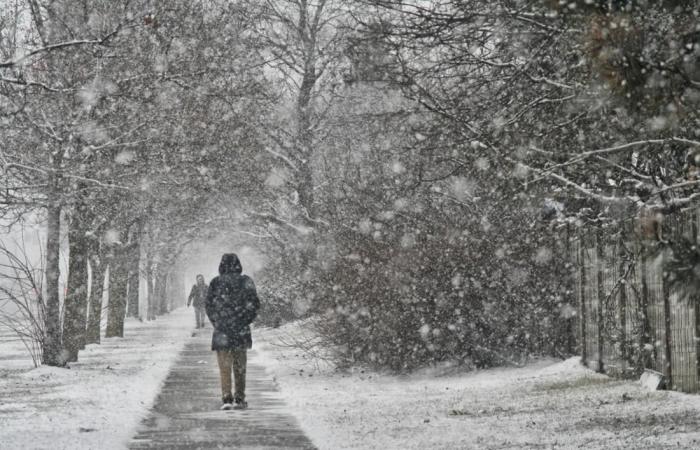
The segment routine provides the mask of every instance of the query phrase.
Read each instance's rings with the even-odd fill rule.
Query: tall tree
[[[88,289],[88,268],[89,248],[86,236],[89,224],[86,210],[88,206],[85,202],[84,196],[86,187],[84,185],[74,187],[78,194],[73,205],[68,226],[69,262],[63,322],[63,340],[66,356],[68,362],[77,361],[79,351],[85,347],[85,335],[87,323]]]
[[[335,70],[341,59],[341,49],[344,33],[342,25],[349,17],[349,5],[333,0],[310,2],[306,0],[294,0],[284,3],[265,1],[250,7],[257,19],[258,27],[256,36],[261,42],[260,48],[270,68],[274,69],[270,80],[279,86],[281,94],[268,116],[273,123],[264,123],[271,146],[265,149],[282,165],[283,171],[291,173],[288,181],[296,193],[302,212],[300,217],[306,219],[308,226],[314,226],[315,207],[314,192],[315,185],[314,174],[318,161],[316,150],[323,137],[322,124],[328,96],[333,91]],[[281,109],[279,101],[284,105]]]

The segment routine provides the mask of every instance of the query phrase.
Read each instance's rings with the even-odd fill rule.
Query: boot
[[[234,401],[233,397],[230,393],[222,398],[223,405],[221,406],[221,410],[230,410],[234,408],[234,404],[233,406]]]

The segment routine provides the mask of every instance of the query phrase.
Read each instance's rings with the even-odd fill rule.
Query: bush
[[[464,224],[467,228],[479,226],[480,234],[434,225],[441,222],[438,210],[427,212],[433,223],[420,228],[396,218],[390,227],[383,226],[384,237],[379,242],[371,236],[359,233],[351,237],[347,234],[335,235],[341,253],[331,270],[320,273],[314,309],[324,318],[316,323],[317,330],[336,351],[337,358],[343,365],[358,363],[399,371],[409,370],[429,364],[451,361],[477,368],[520,362],[531,354],[563,355],[570,351],[571,325],[569,298],[572,294],[571,277],[565,246],[552,243],[552,234],[546,230],[529,228],[538,218],[517,208],[490,222],[502,224],[485,232],[481,216]],[[517,226],[511,221],[515,216],[524,226]]]

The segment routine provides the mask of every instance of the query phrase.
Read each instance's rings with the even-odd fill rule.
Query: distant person
[[[196,319],[196,329],[203,328],[205,325],[205,304],[208,287],[205,282],[203,275],[200,274],[196,276],[196,284],[192,286],[187,302],[187,306],[188,308],[191,304],[194,308]]]
[[[220,275],[212,280],[207,293],[205,305],[207,315],[214,328],[212,340],[212,350],[216,351],[221,380],[223,410],[246,408],[245,391],[247,356],[247,350],[252,347],[252,341],[250,325],[256,317],[260,305],[255,286],[251,278],[242,274],[242,266],[236,254],[223,254],[219,267]],[[231,372],[233,368],[235,391],[232,395]]]

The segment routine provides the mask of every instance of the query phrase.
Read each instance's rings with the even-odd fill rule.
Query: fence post
[[[651,344],[651,327],[649,315],[649,292],[647,274],[647,251],[644,247],[641,256],[640,270],[641,274],[641,305],[640,305],[642,320],[641,344],[642,352],[642,369],[650,369],[655,367],[656,357],[656,346]],[[647,349],[651,346],[651,350]]]
[[[572,314],[567,314],[566,325],[566,336],[567,353],[570,355],[574,354],[575,350],[576,333],[575,328],[575,316]],[[571,262],[572,256],[571,241],[572,239],[571,226],[568,222],[566,225],[566,232],[565,251],[567,256],[567,260]],[[571,269],[575,270],[575,265],[568,265],[569,269],[569,277],[572,274]]]
[[[695,332],[694,336],[696,345],[696,391],[700,382],[700,293],[695,292],[694,295],[694,300]],[[692,219],[692,239],[697,247],[699,240],[698,231],[700,219],[700,210],[694,212]]]
[[[671,320],[670,297],[670,292],[665,273],[662,277],[662,289],[664,318],[664,346],[665,364],[664,371],[667,381],[668,388],[673,388],[673,382],[672,351]],[[665,255],[661,256],[665,258]]]
[[[603,331],[604,326],[603,301],[605,296],[604,285],[604,268],[605,262],[604,247],[603,232],[602,227],[596,230],[597,269],[597,285],[598,305],[597,314],[598,334],[597,338],[598,356],[598,363],[597,372],[604,373],[604,363],[603,348],[604,350]]]
[[[622,364],[623,373],[626,370],[628,354],[627,343],[626,317],[627,301],[627,280],[623,278],[620,282],[619,301],[619,308],[620,340],[620,356]],[[624,231],[622,231],[620,237],[620,261],[619,276],[624,277],[626,270],[625,260],[623,255],[624,245]]]
[[[586,328],[587,324],[586,295],[585,290],[587,279],[586,281],[585,248],[583,231],[579,235],[579,265],[581,273],[580,278],[580,315],[581,337],[581,358],[582,364],[586,366],[588,365],[587,356],[587,332]]]

